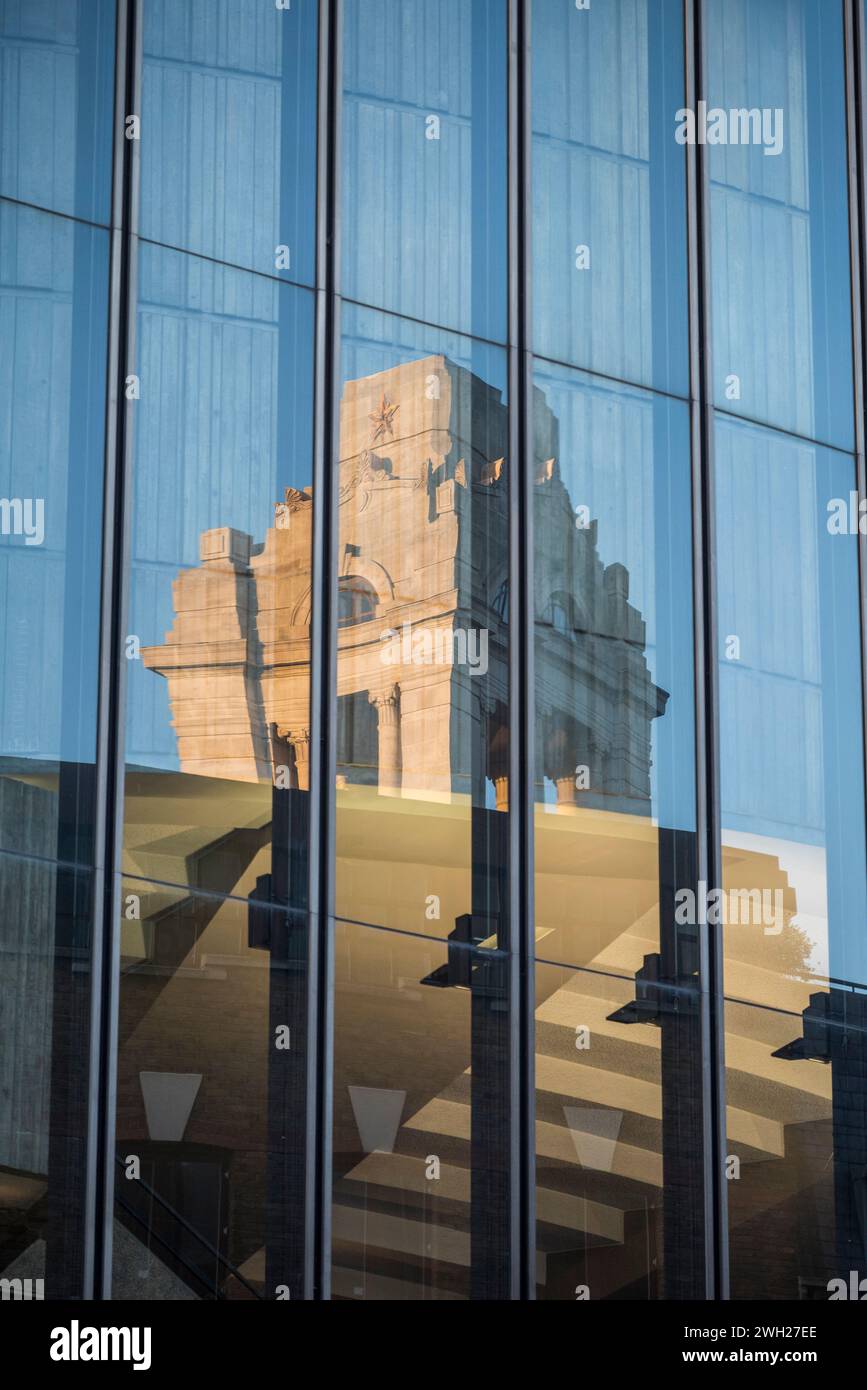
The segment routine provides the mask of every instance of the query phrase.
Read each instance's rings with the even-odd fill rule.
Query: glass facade
[[[707,7],[707,102],[709,109],[737,112],[739,137],[741,114],[761,113],[761,140],[746,142],[726,142],[708,144],[710,193],[710,257],[713,288],[713,400],[720,409],[852,451],[854,441],[845,90],[842,6],[814,0],[757,2],[753,0],[711,0]]]
[[[680,395],[688,394],[688,351],[686,163],[671,131],[673,113],[685,104],[683,6],[680,0],[633,0],[586,9],[557,0],[534,0],[532,7],[532,239],[533,351],[544,357]]]
[[[43,1280],[45,1298],[171,1301],[820,1300],[867,1271],[867,820],[865,813],[865,369],[867,13],[859,0],[617,0],[0,0],[0,1205],[0,1284]]]

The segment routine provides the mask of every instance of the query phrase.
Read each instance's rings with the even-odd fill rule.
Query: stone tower
[[[508,413],[498,390],[443,356],[432,356],[346,383],[341,403],[338,475],[338,697],[345,714],[339,759],[343,781],[374,779],[381,794],[448,800],[457,793],[483,798],[487,779],[502,810],[508,803],[506,744],[508,693]],[[180,572],[173,585],[174,622],[162,646],[143,649],[145,666],[167,678],[182,771],[230,779],[270,782],[279,768],[288,786],[308,786],[310,612],[313,499],[310,490],[287,489],[261,544],[228,526],[201,534],[199,567]],[[604,565],[598,555],[596,521],[580,529],[557,463],[557,425],[541,393],[536,394],[535,482],[537,640],[545,644],[537,691],[538,771],[556,784],[561,809],[601,796],[646,811],[650,789],[650,721],[664,711],[666,696],[650,680],[644,653],[644,621],[628,600],[628,572],[621,564]],[[590,793],[575,790],[575,765],[590,767]]]

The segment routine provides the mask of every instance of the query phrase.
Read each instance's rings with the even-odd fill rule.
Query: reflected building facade
[[[0,313],[2,319],[0,498],[0,1281],[43,1279],[46,1297],[182,1300],[827,1299],[867,1267],[867,869],[863,693],[865,626],[857,504],[865,488],[863,321],[867,23],[858,0],[631,0],[581,11],[567,0],[296,0],[51,0],[0,7]],[[783,148],[680,145],[676,112],[698,99],[726,108],[784,109]],[[854,498],[855,525],[834,529],[828,515]]]

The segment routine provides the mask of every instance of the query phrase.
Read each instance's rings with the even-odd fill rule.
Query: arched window
[[[377,604],[376,592],[368,581],[356,575],[342,576],[339,582],[338,601],[338,627],[344,627],[368,621],[374,617]]]
[[[573,605],[570,597],[565,593],[559,592],[552,595],[547,610],[547,621],[551,624],[555,631],[565,633],[571,630],[573,626]]]
[[[568,630],[568,616],[565,607],[559,602],[555,600],[552,604],[552,624],[555,630],[564,633]]]

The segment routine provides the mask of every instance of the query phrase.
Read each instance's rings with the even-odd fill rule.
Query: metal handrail
[[[266,1301],[231,1262],[204,1236],[193,1226],[142,1178],[134,1179],[148,1194],[156,1202],[176,1220],[188,1232],[192,1234],[219,1263],[223,1266],[250,1292],[261,1301]],[[153,1233],[173,1254],[182,1264],[186,1264],[182,1257],[161,1237],[157,1233]],[[144,1224],[143,1219],[126,1203],[116,1190],[116,1197],[126,1209],[131,1211]],[[124,1159],[116,1154],[116,1164],[125,1169]],[[198,1271],[192,1270],[200,1278]]]

